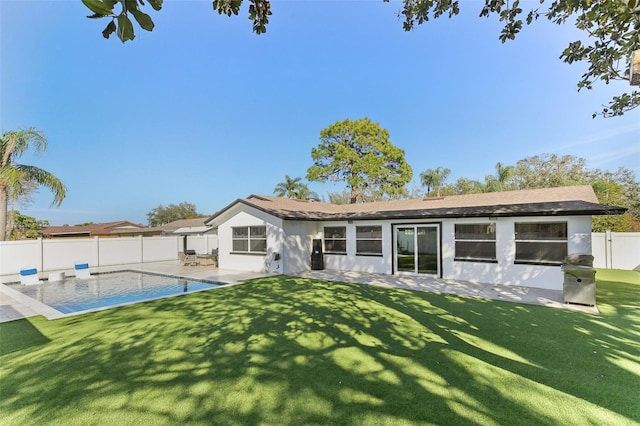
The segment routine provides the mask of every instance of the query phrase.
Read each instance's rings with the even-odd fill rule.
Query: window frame
[[[569,240],[568,229],[568,221],[555,221],[553,222],[514,222],[514,229],[515,257],[514,264],[525,264],[555,266],[561,266],[568,253],[568,244]],[[534,225],[539,228],[545,225],[553,225],[551,226],[564,225],[563,235],[553,237],[552,233],[545,235],[537,235],[531,236],[532,231],[530,230],[525,234],[526,238],[518,235],[525,233],[518,230],[519,226],[530,226]],[[559,258],[554,258],[544,257],[544,253],[548,251],[543,251],[544,245],[551,247],[563,246]],[[530,250],[526,251],[526,253],[522,253],[522,247],[529,248],[534,245],[540,246],[536,250],[540,255],[537,259],[531,258],[523,258],[522,254],[528,254]]]
[[[346,226],[323,226],[323,232],[324,254],[336,254],[343,255],[347,254],[347,233]],[[343,236],[329,238],[328,235],[331,235],[331,233],[327,231],[329,229],[341,229]],[[337,243],[344,246],[344,250],[335,250],[333,246]]]
[[[355,230],[356,236],[356,256],[383,256],[383,242],[382,225],[357,225]],[[359,228],[378,228],[379,237],[359,237]],[[359,247],[361,242],[379,242],[379,251],[360,251]],[[376,232],[375,230],[370,232]]]
[[[475,222],[473,223],[458,223],[454,224],[454,261],[486,263],[498,263],[497,256],[497,250],[496,237],[497,231],[495,222]],[[478,245],[485,245],[492,244],[493,248],[493,257],[488,257],[458,254],[462,251],[462,246],[474,243]],[[464,232],[458,227],[486,227],[484,234],[482,232],[478,233],[470,232],[468,230]],[[492,238],[473,238],[473,235],[492,235]],[[471,233],[471,237],[467,235]]]
[[[252,254],[263,255],[267,253],[267,236],[266,225],[249,225],[245,226],[231,226],[232,248],[231,254]],[[255,244],[260,242],[264,240],[264,251],[260,250],[254,250]],[[235,243],[238,242],[246,242],[246,249],[238,249]],[[235,230],[239,230],[243,228],[246,232],[246,235],[236,236]],[[251,231],[256,228],[262,228],[265,232],[253,232]]]

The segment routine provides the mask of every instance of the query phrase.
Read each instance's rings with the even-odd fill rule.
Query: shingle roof
[[[204,223],[207,218],[205,216],[200,218],[186,219],[177,220],[164,225],[165,229],[177,229],[185,227],[197,227],[204,226]]]
[[[328,203],[259,195],[252,195],[243,199],[239,199],[204,222],[209,223],[236,204],[241,203],[259,209],[282,219],[301,220],[340,220],[357,219],[432,218],[493,216],[585,215],[622,214],[627,209],[599,204],[596,196],[591,186],[569,186],[563,187],[460,195],[417,199],[382,201],[365,203],[337,205]]]
[[[188,227],[200,227],[204,226],[204,222],[207,218],[194,218],[192,219],[184,219],[178,220],[162,225],[151,227],[146,227],[142,229],[136,231],[136,233],[143,234],[161,234],[170,234],[174,231],[181,228]],[[125,234],[129,233],[125,230],[121,231],[117,230],[112,232],[115,234]]]
[[[127,221],[117,221],[113,222],[102,223],[79,226],[49,226],[42,229],[43,236],[57,236],[66,235],[70,236],[75,235],[82,236],[109,235],[115,230],[124,230],[139,229],[145,227],[142,225]]]

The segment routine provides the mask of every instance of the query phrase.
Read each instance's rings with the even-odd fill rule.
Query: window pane
[[[545,262],[562,263],[567,255],[567,242],[538,242],[516,242],[516,260],[519,261]]]
[[[382,240],[358,240],[356,243],[356,252],[359,254],[382,254]]]
[[[488,223],[484,224],[455,224],[455,238],[458,239],[485,240],[495,240],[496,227],[494,223]]]
[[[245,239],[248,235],[248,227],[234,227],[233,229],[232,227],[232,232],[233,238],[240,238],[245,237]]]
[[[567,222],[558,222],[556,223],[515,223],[516,240],[567,240]]]
[[[324,227],[324,233],[325,239],[342,238],[346,238],[346,227]]]
[[[248,241],[246,240],[233,240],[233,251],[238,252],[244,252],[248,251]]]
[[[346,241],[344,240],[325,240],[325,252],[342,253],[346,253]]]
[[[253,226],[251,227],[250,228],[250,234],[252,238],[257,237],[266,237],[266,226]]]
[[[455,258],[483,259],[494,260],[496,259],[495,242],[487,242],[473,241],[469,242],[463,241],[456,241],[455,246]]]
[[[382,226],[357,226],[356,229],[356,239],[382,239]]]
[[[266,248],[267,244],[266,243],[266,239],[252,239],[251,242],[251,252],[266,252]]]

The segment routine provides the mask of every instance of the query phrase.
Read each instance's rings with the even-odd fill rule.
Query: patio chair
[[[75,277],[81,279],[87,279],[91,278],[91,275],[88,268],[89,268],[88,263],[76,263],[74,267],[75,273]]]
[[[20,280],[21,284],[26,285],[31,285],[43,283],[43,281],[39,279],[36,267],[25,268],[20,270]]]
[[[183,265],[190,265],[192,266],[199,265],[199,261],[197,257],[196,252],[195,250],[185,250],[184,254],[184,258]]]

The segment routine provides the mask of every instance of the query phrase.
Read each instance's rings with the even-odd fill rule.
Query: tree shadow
[[[34,327],[29,319],[17,320],[3,323],[0,329],[0,356],[2,356],[16,351],[20,351],[30,349],[34,349],[39,346],[47,344],[50,340],[39,331],[37,327]]]
[[[37,320],[35,326],[52,339],[50,345],[20,350],[3,357],[0,369],[4,376],[0,406],[8,421],[27,418],[32,424],[73,418],[74,422],[128,422],[234,424],[374,424],[397,423],[554,424],[570,418],[577,423],[630,423],[638,418],[632,367],[637,369],[637,342],[632,339],[638,331],[637,294],[629,290],[627,303],[617,303],[616,313],[608,317],[512,303],[280,276],[253,280],[237,286],[51,321]],[[576,370],[576,376],[566,374],[568,367]]]

